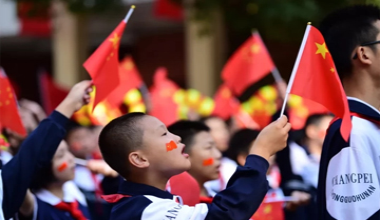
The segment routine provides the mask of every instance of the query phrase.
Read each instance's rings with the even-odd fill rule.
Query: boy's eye
[[[161,136],[166,136],[167,134],[167,132],[166,132]]]

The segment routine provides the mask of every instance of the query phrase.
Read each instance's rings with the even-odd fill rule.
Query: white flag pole
[[[125,23],[128,23],[128,21],[130,18],[135,8],[135,5],[132,5],[126,16],[124,20]]]
[[[299,65],[301,59],[306,43],[310,30],[311,26],[311,22],[310,21],[307,25],[307,27],[303,38],[301,46],[299,50],[295,64],[293,68],[289,82],[287,88],[283,104],[281,112],[280,117],[284,114],[285,109],[288,98],[290,92],[296,75]]]

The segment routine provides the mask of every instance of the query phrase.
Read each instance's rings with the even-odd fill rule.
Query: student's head
[[[62,140],[52,160],[49,164],[45,166],[38,172],[33,181],[31,188],[36,191],[40,189],[45,188],[52,184],[62,184],[70,180],[74,179],[75,175],[75,171],[74,170],[75,166],[74,157],[69,150],[66,142]]]
[[[90,157],[93,151],[95,150],[96,146],[96,139],[94,139],[94,135],[92,131],[89,127],[80,126],[78,125],[74,125],[68,132],[66,138],[66,140],[70,148],[70,150],[76,157],[85,159],[86,158]]]
[[[229,130],[226,123],[220,118],[215,116],[211,116],[203,119],[201,120],[210,128],[210,132],[215,141],[217,148],[222,152],[226,151],[228,147],[228,143],[230,136]]]
[[[164,124],[156,118],[142,113],[130,113],[115,119],[103,128],[99,137],[99,144],[104,160],[115,170],[126,179],[132,180],[149,175],[159,176],[161,178],[169,178],[182,172],[190,169],[190,162],[187,154],[184,153],[185,146],[181,142],[181,138],[169,132]]]
[[[228,149],[224,155],[233,160],[240,165],[244,165],[245,163],[246,158],[249,154],[249,150],[253,142],[257,137],[260,131],[256,130],[248,129],[243,129],[236,131],[231,137]]]
[[[311,142],[311,141],[322,148],[323,142],[326,135],[326,131],[330,123],[333,118],[334,117],[328,114],[313,114],[315,115],[310,115],[306,121],[304,129],[305,133],[305,139],[307,142]]]
[[[380,78],[380,43],[372,43],[379,40],[380,40],[379,32],[380,28],[380,11],[378,7],[370,5],[357,5],[344,8],[334,12],[325,18],[321,23],[319,28],[325,39],[328,48],[334,60],[338,72],[342,80],[348,79],[356,72],[363,70],[365,70],[371,75],[372,79],[376,78]]]
[[[175,123],[168,127],[169,131],[181,137],[182,141],[186,145],[185,152],[190,155],[191,167],[189,173],[201,184],[208,181],[216,179],[219,177],[219,171],[221,156],[221,152],[217,148],[214,140],[210,133],[210,129],[204,123],[196,121],[189,121],[183,120]]]

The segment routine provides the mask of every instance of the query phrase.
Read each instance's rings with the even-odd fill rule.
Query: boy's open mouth
[[[190,156],[188,154],[183,151],[185,151],[185,147],[186,147],[185,145],[182,149],[181,153],[184,157],[188,158]]]

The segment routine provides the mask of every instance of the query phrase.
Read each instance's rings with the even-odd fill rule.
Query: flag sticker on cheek
[[[203,162],[203,166],[208,166],[213,165],[214,161],[214,159],[212,158],[207,158],[209,159],[205,159]]]
[[[65,170],[68,166],[67,162],[63,162],[58,168],[58,171],[61,172]]]
[[[177,148],[177,146],[175,142],[174,141],[170,141],[170,142],[166,144],[166,149],[168,152],[173,150]]]

